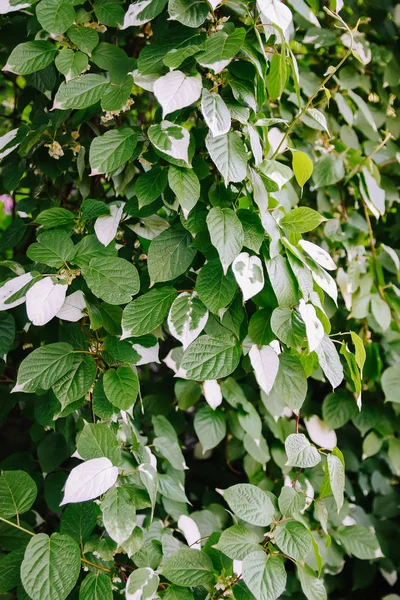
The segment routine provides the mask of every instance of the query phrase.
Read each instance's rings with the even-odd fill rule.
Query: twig
[[[242,575],[238,575],[227,587],[220,591],[220,592],[215,598],[215,600],[217,600],[225,595],[226,592],[230,589],[241,579]]]

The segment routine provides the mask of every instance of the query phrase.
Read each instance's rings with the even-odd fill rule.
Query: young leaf
[[[305,435],[301,434],[291,434],[286,438],[285,445],[285,449],[288,459],[286,465],[291,466],[305,468],[316,466],[321,460],[321,456],[315,447],[310,444]]]
[[[292,153],[292,166],[297,182],[300,187],[304,187],[305,183],[308,181],[312,174],[313,170],[313,165],[312,161],[306,153],[301,151],[297,151]]]

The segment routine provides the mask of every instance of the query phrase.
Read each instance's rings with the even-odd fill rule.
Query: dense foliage
[[[25,600],[112,600],[122,594],[129,600],[250,600],[350,598],[400,598],[392,593],[399,569],[400,457],[400,222],[397,211],[400,163],[398,103],[400,67],[398,62],[399,8],[392,0],[286,0],[144,0],[130,4],[112,0],[0,0],[1,123],[0,128],[0,426],[0,596]]]

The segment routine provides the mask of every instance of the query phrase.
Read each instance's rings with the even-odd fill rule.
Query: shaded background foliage
[[[300,430],[321,446],[303,420],[317,414],[336,430],[338,446],[343,453],[346,466],[345,502],[338,516],[329,496],[329,530],[335,542],[326,550],[319,520],[311,514],[306,524],[320,539],[323,578],[329,598],[391,597],[400,567],[399,489],[400,457],[399,425],[400,377],[400,304],[398,243],[400,232],[398,210],[399,150],[399,6],[393,1],[346,2],[339,15],[350,28],[357,28],[355,51],[315,98],[312,106],[326,114],[328,130],[308,114],[297,121],[290,134],[290,143],[313,158],[314,172],[302,191],[294,181],[278,192],[267,177],[263,182],[288,213],[297,204],[315,209],[328,220],[304,237],[327,250],[338,266],[339,308],[327,299],[324,305],[336,340],[347,341],[345,331],[355,331],[362,339],[367,353],[362,382],[362,411],[354,410],[359,376],[344,361],[346,379],[331,397],[332,388],[315,361],[300,415]],[[26,251],[36,240],[39,213],[60,206],[78,215],[74,223],[75,244],[83,234],[93,233],[93,220],[82,217],[82,202],[89,198],[108,203],[116,199],[127,201],[129,225],[157,212],[172,223],[186,220],[171,209],[176,196],[164,185],[163,201],[158,195],[146,214],[136,205],[135,186],[139,169],[159,160],[164,167],[169,160],[148,147],[142,164],[136,159],[148,143],[148,127],[163,120],[160,106],[153,94],[141,88],[136,78],[132,96],[134,104],[106,118],[98,103],[79,110],[50,110],[63,78],[53,63],[36,72],[23,76],[6,70],[0,75],[1,136],[18,127],[18,147],[3,157],[0,168],[1,281],[21,274],[11,260],[32,270]],[[60,408],[52,391],[42,395],[11,393],[21,361],[41,345],[73,340],[77,345],[119,333],[119,327],[101,309],[84,282],[76,285],[91,298],[81,327],[55,319],[41,327],[27,326],[25,305],[12,309],[18,334],[2,352],[8,359],[1,362],[1,470],[26,470],[35,482],[39,493],[33,509],[22,516],[27,527],[47,533],[72,531],[64,508],[59,507],[67,474],[80,462],[70,456],[76,451],[76,434],[89,422],[108,420],[94,406],[92,392],[70,415],[54,420]],[[304,472],[285,467],[284,440],[297,429],[294,414],[276,414],[263,403],[247,356],[235,373],[250,401],[260,413],[271,456],[264,467],[245,451],[229,420],[229,433],[210,455],[202,456],[192,417],[205,404],[200,384],[193,382],[186,386],[163,361],[138,367],[141,393],[134,410],[136,429],[151,440],[155,436],[151,416],[164,415],[175,428],[188,469],[185,480],[186,493],[192,504],[189,510],[204,537],[232,525],[215,489],[248,482],[278,496],[286,477],[296,478],[303,491],[313,488],[317,497],[324,474],[320,465]],[[327,3],[311,0],[306,4],[298,1],[289,4],[293,10],[295,27],[289,46],[298,62],[302,106],[315,92],[330,69],[344,58],[349,46],[331,13],[322,11]],[[223,87],[229,101],[252,106],[252,95],[260,105],[249,120],[277,118],[291,123],[299,111],[293,75],[286,77],[276,95],[270,69],[263,92],[253,86],[257,65],[251,60],[231,62]],[[197,208],[200,221],[202,209],[219,206],[245,210],[253,206],[251,192],[234,183],[227,191],[208,156],[203,142],[207,131],[200,111],[190,106],[166,118],[189,127],[197,145],[195,170],[201,182],[201,198]],[[139,67],[144,48],[156,47],[162,37],[177,31],[165,11],[150,23],[121,30],[103,20],[95,10],[104,3],[93,2],[100,41],[115,45],[126,53],[125,75]],[[110,177],[89,176],[89,147],[100,134],[129,125],[140,129],[139,150]],[[158,567],[160,547],[150,543],[137,561],[113,554],[115,544],[103,542],[100,516],[94,513],[98,523],[84,556],[114,572],[116,589],[123,589],[126,577],[119,565]],[[35,2],[31,8],[1,15],[0,61],[3,66],[18,43],[47,37],[35,14]],[[383,556],[365,560],[344,553],[334,535],[342,524],[374,528]],[[116,237],[121,246],[118,256],[134,263],[141,276],[142,290],[148,288],[147,255],[150,242],[124,225]],[[248,320],[263,307],[270,314],[277,305],[272,293],[265,291],[246,305],[245,315],[233,329],[244,346]],[[271,158],[287,126],[279,121],[258,126],[266,157]],[[249,20],[241,22],[242,8],[229,2],[216,9],[217,18],[229,17],[236,28],[245,25],[251,45],[258,42]],[[26,547],[26,536],[0,522],[0,547],[4,554]],[[157,503],[156,517],[174,529],[184,504],[165,500]],[[199,229],[195,244],[199,252],[191,266],[196,272],[213,253],[208,235]],[[223,590],[230,586],[233,565],[209,550]],[[288,579],[283,597],[303,597],[294,566],[286,560]],[[158,330],[161,360],[178,344],[165,330]],[[270,63],[283,49],[273,36],[263,40]],[[193,289],[193,273],[179,273],[177,290]],[[135,505],[149,518],[149,503],[142,486]],[[253,597],[243,584],[232,587],[237,600]],[[96,60],[88,73],[105,70],[118,80],[120,75]],[[126,431],[114,422],[109,426],[122,445]],[[228,77],[242,83],[246,93],[228,90]],[[182,68],[192,74],[201,69],[190,57]],[[8,597],[27,597],[17,578],[17,592],[7,591]],[[232,321],[241,310],[241,297],[236,293]],[[91,18],[92,3],[74,4]],[[214,83],[219,78],[203,68],[201,77]],[[84,573],[70,597],[87,597],[79,589]],[[290,151],[276,157],[291,167]],[[123,466],[137,465],[131,455],[125,455]],[[192,591],[197,599],[207,597],[201,588]],[[35,270],[48,274],[49,268],[35,264]],[[160,586],[160,596],[168,598],[168,588]],[[114,3],[122,15],[129,7]],[[220,591],[212,589],[212,598],[219,598]],[[167,458],[156,448],[160,462]],[[308,10],[318,17],[318,28]],[[307,562],[317,571],[314,558]],[[105,365],[115,364],[105,355]],[[153,527],[155,541],[161,534]]]

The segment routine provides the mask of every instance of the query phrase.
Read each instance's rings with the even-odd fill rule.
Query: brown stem
[[[217,600],[225,595],[226,592],[230,589],[241,579],[242,575],[238,575],[227,587],[220,591],[220,593],[216,596],[214,600]]]

